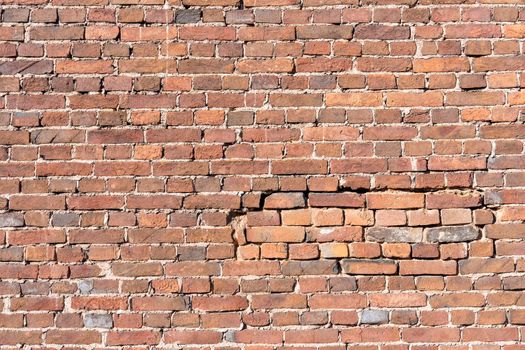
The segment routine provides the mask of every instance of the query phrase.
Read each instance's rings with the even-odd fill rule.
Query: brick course
[[[525,155],[524,151],[525,59],[525,2],[515,0],[0,0],[0,345],[2,349],[236,349],[249,350],[292,349],[356,350],[485,349],[519,350],[524,337],[525,312],[522,295],[525,285]]]

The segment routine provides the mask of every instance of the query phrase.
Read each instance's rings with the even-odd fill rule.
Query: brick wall
[[[525,4],[523,0],[275,0],[85,0],[0,0],[0,343],[3,349],[170,349],[269,350],[276,349],[367,350],[523,350],[525,315],[525,165],[523,116],[525,76]]]

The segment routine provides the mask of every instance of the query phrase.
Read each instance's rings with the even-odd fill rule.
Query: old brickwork
[[[523,109],[525,102],[525,4],[523,0],[243,0],[0,0],[0,343],[3,349],[22,349],[415,350],[524,350],[525,328],[525,167]]]

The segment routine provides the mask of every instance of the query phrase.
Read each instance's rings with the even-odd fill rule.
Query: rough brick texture
[[[525,337],[525,123],[525,55],[525,2],[519,0],[0,0],[0,349],[42,349],[391,350],[522,350]]]

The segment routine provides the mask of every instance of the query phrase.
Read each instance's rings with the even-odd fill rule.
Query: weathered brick
[[[361,313],[360,323],[363,324],[383,324],[388,323],[389,318],[388,311],[384,310],[363,310],[362,315]]]
[[[371,227],[366,230],[366,238],[369,240],[381,242],[406,242],[410,243],[421,242],[423,238],[423,231],[421,228],[411,227],[413,228],[403,227],[384,227],[374,226],[376,227]]]
[[[324,349],[362,343],[366,348],[439,347],[479,348],[488,344],[515,346],[521,339],[524,259],[525,182],[522,115],[525,60],[522,56],[525,14],[516,0],[419,0],[171,0],[167,8],[162,0],[19,0],[5,0],[0,11],[0,178],[0,309],[0,344],[9,347],[126,349],[167,347],[260,349],[306,347]]]
[[[275,193],[265,198],[264,207],[267,209],[285,209],[296,208],[305,206],[305,199],[303,193]]]
[[[335,262],[327,260],[319,260],[317,261],[288,261],[282,264],[281,270],[284,275],[296,276],[305,274],[318,275],[328,274],[329,275],[336,274],[338,270],[337,264]]]
[[[305,235],[304,228],[295,226],[285,227],[287,226],[274,227],[276,226],[261,226],[257,227],[253,227],[248,229],[246,233],[246,238],[248,242],[262,243],[263,242],[303,242]]]
[[[443,106],[443,95],[439,92],[424,92],[420,93],[398,92],[387,93],[387,101],[386,103],[388,107],[413,107],[417,106],[428,107],[436,107]]]
[[[453,25],[447,25],[445,28],[445,38],[486,38],[501,37],[501,30],[500,26],[492,24],[457,24]]]
[[[156,296],[152,297],[136,297],[131,299],[131,306],[132,310],[145,311],[165,311],[172,310],[177,311],[184,310],[187,308],[185,300],[181,297],[167,297]]]
[[[476,239],[479,237],[479,233],[478,229],[473,226],[442,226],[440,227],[432,228],[428,228],[425,233],[428,241],[433,242],[447,243],[450,242],[458,242],[471,241]]]
[[[427,59],[419,59],[414,61],[413,66],[414,72],[457,72],[468,71],[470,67],[469,62],[467,58],[431,58]]]
[[[24,218],[22,214],[20,213],[7,213],[3,214],[0,214],[0,227],[20,227],[24,225]]]
[[[114,346],[119,345],[134,345],[149,344],[147,345],[157,344],[160,340],[160,332],[156,331],[142,330],[134,330],[132,331],[112,331],[107,334],[107,341],[108,345]]]
[[[180,61],[178,65],[177,72],[184,74],[199,74],[222,73],[232,73],[234,69],[233,61],[228,60],[210,59],[187,59],[189,60]]]
[[[51,330],[46,333],[46,342],[53,344],[93,344],[101,342],[101,335],[98,331],[72,330]]]
[[[113,323],[111,315],[107,314],[86,314],[84,317],[84,323],[85,327],[90,328],[111,328],[113,325]]]
[[[510,272],[514,271],[514,262],[512,259],[504,258],[496,258],[492,259],[486,258],[471,258],[469,259],[460,261],[459,265],[460,273],[462,274],[485,273],[495,273]]]
[[[320,245],[320,249],[321,257],[324,258],[340,258],[347,257],[348,255],[348,245],[344,243],[325,243]]]
[[[112,265],[112,272],[117,276],[127,276],[131,277],[148,276],[157,276],[161,275],[163,270],[161,265],[157,263],[116,263]]]
[[[364,158],[360,158],[333,160],[331,162],[331,169],[334,174],[361,173],[376,173],[386,171],[387,167],[387,163],[385,159],[377,158],[366,158],[362,157]]]
[[[402,58],[372,58],[364,57],[357,59],[357,67],[359,71],[364,72],[406,72],[411,70],[412,66],[412,61]]]
[[[360,25],[356,26],[354,36],[357,39],[376,39],[381,40],[404,39],[408,39],[410,36],[410,28],[407,26],[396,26],[376,24],[369,25]]]
[[[457,269],[457,265],[455,261],[439,261],[412,260],[410,261],[401,261],[399,266],[401,275],[417,275],[421,274],[440,275],[451,275],[456,274]]]
[[[30,29],[29,35],[32,40],[77,40],[84,39],[84,28],[79,26],[71,27],[63,27],[53,26],[49,27],[45,26],[36,26]]]
[[[381,209],[385,208],[398,209],[419,208],[424,206],[424,195],[416,193],[403,193],[371,193],[367,194],[367,203],[369,208],[374,209]]]
[[[427,298],[425,294],[419,293],[399,293],[397,294],[371,294],[369,297],[370,305],[374,307],[394,307],[399,308],[418,307],[427,306]]]
[[[473,192],[467,192],[463,193],[459,192],[434,192],[426,195],[426,199],[427,207],[432,209],[437,208],[455,208],[476,207],[481,204],[481,197],[479,193]]]
[[[370,92],[372,93],[326,93],[326,102],[327,106],[340,106],[363,107],[377,107],[382,105],[382,95],[379,93]]]
[[[338,26],[332,25],[324,25],[322,26],[298,26],[296,30],[298,40],[299,39],[351,39],[353,35],[353,27],[345,25]]]
[[[338,330],[334,329],[316,329],[314,330],[291,330],[285,332],[285,341],[291,344],[298,343],[331,343],[337,341],[339,334]]]
[[[457,328],[412,328],[403,330],[402,335],[403,340],[410,343],[431,343],[452,342],[456,342],[460,340],[460,330]]]
[[[175,13],[175,22],[178,23],[184,24],[191,23],[196,23],[200,21],[202,15],[201,10],[197,9],[185,9],[181,10],[176,10]]]
[[[313,192],[309,194],[308,201],[309,205],[315,207],[364,207],[364,199],[361,195],[354,193],[313,193]]]
[[[220,343],[222,336],[221,332],[214,331],[186,331],[172,330],[167,332],[165,336],[166,342],[170,343],[187,344],[215,344]]]
[[[24,298],[15,298],[11,299],[11,305],[10,309],[13,311],[18,311],[22,310],[28,311],[32,310],[49,311],[61,311],[64,307],[64,299],[61,297],[26,297]]]
[[[7,107],[14,109],[30,110],[37,109],[59,109],[65,107],[65,101],[64,96],[58,95],[8,95],[7,98]]]
[[[348,274],[365,275],[391,275],[397,273],[397,265],[394,261],[390,260],[368,260],[352,259],[342,260],[341,264],[343,272]]]
[[[321,295],[323,294],[314,295],[309,298],[309,304],[312,309],[356,309],[363,308],[366,304],[366,298],[363,296],[356,293],[349,293],[351,294]]]

